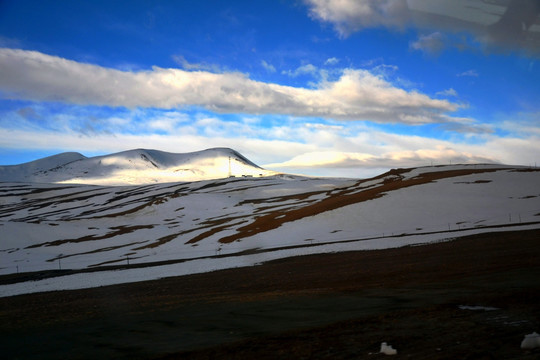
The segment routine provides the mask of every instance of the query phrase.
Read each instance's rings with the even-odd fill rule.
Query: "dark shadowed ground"
[[[540,351],[524,351],[519,348],[524,335],[540,330],[540,230],[475,235],[444,243],[378,251],[352,252],[299,257],[273,261],[264,265],[153,281],[83,290],[55,292],[0,298],[0,346],[3,358],[13,359],[142,358],[173,359],[289,359],[293,358],[330,359],[385,358],[378,353],[381,342],[386,341],[399,351],[394,358],[429,359],[539,359]],[[483,307],[475,310],[461,309],[462,305]]]

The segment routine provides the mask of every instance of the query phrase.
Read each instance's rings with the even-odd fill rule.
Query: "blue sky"
[[[484,2],[480,0],[414,0],[194,1],[56,1],[0,0],[0,165],[16,164],[65,151],[77,151],[89,157],[141,147],[180,153],[225,146],[236,149],[261,166],[280,171],[313,175],[364,177],[390,168],[455,163],[495,162],[526,165],[540,164],[540,5],[535,0]]]

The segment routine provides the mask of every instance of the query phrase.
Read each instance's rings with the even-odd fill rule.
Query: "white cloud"
[[[473,132],[464,135],[464,139],[469,139],[473,142],[450,140],[443,140],[419,136],[388,133],[374,129],[370,127],[356,127],[355,135],[341,130],[337,133],[332,129],[319,129],[310,133],[304,133],[302,139],[307,143],[316,145],[316,149],[311,151],[303,151],[282,162],[267,164],[272,169],[286,172],[307,173],[315,172],[319,175],[342,174],[338,176],[357,176],[353,174],[364,172],[368,169],[386,169],[398,167],[408,167],[423,166],[432,164],[481,163],[489,163],[493,162],[520,165],[531,165],[540,160],[533,158],[535,154],[540,154],[540,138],[538,134],[532,134],[502,138],[491,132],[484,132],[480,134]],[[334,141],[330,141],[332,136],[336,136]]]
[[[330,65],[332,66],[338,64],[340,60],[335,57],[331,57],[326,60],[324,64],[326,65]]]
[[[497,121],[496,126],[500,129],[515,136],[522,137],[526,137],[531,135],[540,136],[540,128],[537,126],[540,122],[540,110],[535,112],[520,112],[516,114],[509,114],[503,115],[502,120]]]
[[[451,88],[435,93],[438,95],[442,96],[446,96],[457,97],[458,95],[457,91],[455,89]]]
[[[458,74],[455,76],[462,77],[479,77],[479,75],[477,71],[473,69],[471,69]]]
[[[276,68],[272,65],[268,63],[264,60],[263,61],[262,59],[261,64],[267,71],[272,73],[276,72]]]
[[[428,35],[423,35],[419,36],[418,40],[410,44],[410,48],[424,52],[433,55],[439,54],[445,46],[445,39],[444,35],[439,32],[435,32]]]
[[[271,168],[275,167],[284,168],[293,168],[328,167],[337,168],[341,167],[362,166],[375,157],[369,154],[349,152],[344,152],[328,150],[329,151],[317,151],[304,153],[296,156],[291,159],[281,163],[273,164],[267,164],[266,166]]]
[[[198,64],[193,64],[188,62],[183,55],[173,55],[172,58],[174,61],[184,69],[189,70],[196,70],[200,69],[200,65]]]
[[[278,163],[265,164],[266,168],[287,172],[292,170],[299,173],[309,173],[313,171],[323,172],[325,168],[328,173],[340,174],[342,170],[349,172],[353,170],[361,171],[368,169],[385,169],[400,167],[413,167],[430,165],[466,163],[501,163],[531,165],[531,159],[521,159],[514,154],[529,154],[534,149],[538,150],[540,147],[533,142],[539,139],[503,139],[493,138],[486,143],[477,145],[451,143],[447,141],[402,135],[391,135],[387,137],[392,139],[393,143],[372,144],[368,151],[342,151],[335,149],[321,147],[320,150],[301,153],[285,161]],[[374,132],[371,136],[380,140],[385,137]]]
[[[299,67],[294,70],[284,71],[283,70],[282,74],[287,75],[291,77],[297,77],[303,75],[314,75],[318,73],[318,68],[315,66],[311,64],[307,64]]]
[[[342,36],[347,36],[351,33],[365,28],[381,26],[381,25],[402,27],[408,20],[406,0],[304,0],[310,7],[310,16],[315,19],[333,24],[338,32]]]
[[[385,78],[399,70],[399,68],[397,65],[387,64],[380,64],[375,66],[369,71],[372,73],[376,75],[381,76]]]
[[[191,71],[200,70],[216,72],[221,72],[223,71],[220,66],[214,64],[200,63],[191,63],[187,61],[183,55],[173,55],[172,58],[174,62],[181,66],[183,69]]]
[[[211,111],[224,113],[265,114],[285,114],[297,116],[309,116],[356,120],[371,120],[379,122],[397,122],[415,124],[452,121],[447,113],[457,110],[459,106],[446,100],[434,99],[416,91],[407,91],[366,70],[345,69],[337,80],[331,81],[324,78],[311,89],[255,81],[240,73],[214,73],[203,71],[189,71],[155,67],[147,71],[129,72],[73,61],[39,52],[0,48],[0,90],[4,98],[62,102],[83,105],[95,105],[132,108],[147,107],[170,109],[192,106],[201,106]],[[306,65],[302,71],[314,71],[313,66]]]
[[[441,144],[431,148],[421,148],[413,150],[389,151],[379,155],[369,153],[328,150],[303,153],[281,163],[264,164],[266,168],[287,172],[292,168],[294,172],[305,173],[309,173],[312,171],[332,170],[333,173],[340,173],[342,169],[348,171],[356,169],[358,171],[369,169],[387,169],[399,167],[412,167],[443,164],[472,163],[489,163],[496,162],[496,158],[474,155],[467,151],[455,147],[449,147]]]
[[[312,129],[323,130],[336,131],[340,131],[344,130],[344,126],[338,125],[332,125],[316,123],[307,123],[306,122],[305,127]]]
[[[163,118],[149,119],[146,123],[146,124],[150,130],[159,130],[164,131],[168,133],[170,133],[174,132],[181,122],[177,119],[162,117]]]

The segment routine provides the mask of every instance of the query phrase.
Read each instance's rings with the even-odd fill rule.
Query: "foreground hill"
[[[520,347],[524,336],[540,329],[540,281],[540,229],[515,231],[489,232],[423,246],[414,246],[374,251],[345,252],[295,257],[268,262],[261,265],[150,281],[80,290],[40,293],[0,298],[0,346],[6,359],[281,359],[383,359],[387,356],[378,353],[382,342],[389,342],[398,352],[396,359],[503,359],[538,360],[540,349],[526,350]]]
[[[234,176],[268,176],[276,173],[261,168],[236,151],[228,148],[214,148],[202,151],[187,153],[170,153],[156,150],[140,149],[131,150],[108,155],[88,158],[78,153],[64,153],[18,165],[0,166],[0,182],[66,183],[92,184],[99,185],[137,185],[155,183],[182,181],[194,181],[229,177]]]
[[[392,248],[413,244],[429,243],[479,233],[540,228],[540,171],[534,168],[488,165],[456,165],[394,170],[371,179],[359,180],[274,176],[259,178],[231,178],[194,182],[115,187],[80,185],[3,183],[0,187],[0,230],[2,238],[0,253],[1,274],[0,295],[6,296],[41,291],[90,287],[154,279],[257,264],[274,259],[307,254]]]

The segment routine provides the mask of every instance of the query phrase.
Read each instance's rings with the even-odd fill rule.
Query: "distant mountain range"
[[[204,180],[231,177],[256,177],[273,175],[276,173],[261,168],[233,149],[227,148],[214,148],[201,151],[186,153],[172,153],[155,150],[143,149],[130,150],[103,156],[87,157],[79,153],[73,152],[62,153],[23,164],[16,165],[0,166],[0,182],[66,183],[73,183],[103,185],[138,185],[155,183]]]

